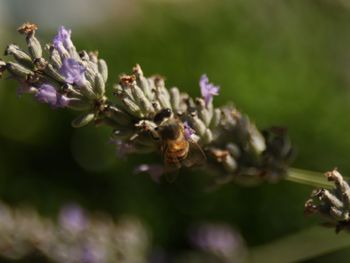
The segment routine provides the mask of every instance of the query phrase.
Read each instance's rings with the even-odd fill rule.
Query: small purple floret
[[[58,50],[61,55],[67,51],[68,51],[74,47],[74,46],[71,40],[71,30],[67,30],[65,27],[61,26],[60,25],[57,35],[54,37],[53,42],[53,46]]]
[[[241,238],[233,229],[226,225],[220,224],[204,224],[191,231],[190,237],[193,244],[194,245],[202,250],[218,254],[225,256],[232,255],[234,251],[238,249],[241,244]]]
[[[60,108],[68,106],[69,98],[58,93],[54,87],[49,84],[42,84],[37,90],[37,92],[35,96],[36,99],[40,102],[46,103],[55,108]]]
[[[184,124],[184,133],[186,140],[192,139],[191,138],[191,137],[195,132],[191,127],[187,121],[185,121]]]
[[[201,94],[205,101],[205,105],[208,106],[209,102],[212,100],[213,96],[216,96],[220,94],[218,93],[220,88],[218,86],[214,86],[214,84],[210,83],[208,78],[205,74],[201,76],[199,84],[200,85],[201,93]]]
[[[71,84],[76,84],[79,86],[83,86],[86,81],[85,76],[84,74],[86,70],[84,66],[79,63],[79,62],[72,58],[65,58],[60,69],[60,72],[62,76],[64,76],[66,81]]]

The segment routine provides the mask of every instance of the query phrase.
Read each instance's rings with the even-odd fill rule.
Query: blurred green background
[[[349,174],[350,124],[348,115],[350,102],[350,4],[344,0],[284,1],[263,0],[205,1],[193,0],[103,1],[98,5],[92,1],[20,1],[2,0],[0,8],[2,14],[0,46],[2,51],[10,41],[23,46],[25,41],[15,33],[17,26],[26,21],[39,23],[38,35],[45,43],[50,41],[60,24],[73,29],[73,39],[78,49],[99,50],[100,56],[106,59],[109,65],[109,83],[111,87],[121,73],[129,73],[136,63],[141,64],[146,75],[158,73],[166,77],[168,86],[177,86],[193,95],[199,95],[198,81],[201,74],[207,73],[211,81],[221,86],[221,95],[215,98],[216,106],[232,101],[253,119],[261,129],[274,125],[287,126],[298,153],[294,167],[324,172],[337,166],[344,175]],[[249,188],[227,185],[211,193],[204,192],[200,174],[181,174],[175,184],[156,184],[144,175],[134,175],[132,171],[137,163],[159,161],[159,156],[130,156],[127,161],[116,159],[114,146],[108,143],[109,129],[89,127],[77,130],[70,127],[70,121],[76,114],[60,110],[52,110],[45,105],[37,104],[30,96],[16,97],[16,83],[9,81],[0,81],[0,199],[14,205],[24,203],[35,207],[44,215],[55,217],[60,206],[67,202],[75,201],[92,211],[104,211],[114,216],[129,214],[140,217],[152,230],[154,243],[175,253],[189,246],[186,240],[188,227],[195,222],[208,221],[226,222],[240,230],[249,247],[264,244],[317,223],[315,219],[306,219],[303,214],[303,205],[312,188],[287,182]],[[306,262],[349,262],[350,251],[342,250]]]

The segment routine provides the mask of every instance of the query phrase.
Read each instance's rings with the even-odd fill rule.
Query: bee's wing
[[[189,149],[187,158],[181,162],[187,167],[196,166],[201,166],[205,164],[207,159],[205,154],[202,148],[196,142],[192,140],[188,140],[189,144]]]

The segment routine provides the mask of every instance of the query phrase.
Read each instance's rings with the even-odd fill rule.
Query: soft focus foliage
[[[132,2],[139,10],[137,18],[131,11],[129,18],[110,17],[95,28],[73,28],[75,43],[78,48],[97,49],[109,64],[109,91],[119,72],[125,72],[137,63],[141,63],[146,74],[159,73],[167,77],[167,82],[185,89],[192,95],[199,95],[198,78],[206,71],[212,82],[220,84],[220,96],[215,97],[215,106],[232,100],[262,128],[275,124],[286,126],[298,150],[297,167],[323,171],[337,165],[343,174],[349,174],[350,166],[347,158],[350,151],[349,122],[347,115],[350,99],[349,86],[350,8],[344,1],[277,1],[267,0],[205,1],[154,1]],[[134,157],[119,162],[115,157],[114,147],[107,142],[109,130],[90,127],[79,130],[70,128],[71,114],[62,110],[49,111],[47,105],[39,105],[27,96],[16,97],[14,83],[1,81],[0,96],[0,198],[12,204],[25,203],[37,207],[40,213],[53,218],[62,204],[70,201],[79,202],[89,210],[101,210],[116,216],[127,213],[141,218],[152,230],[154,242],[163,249],[174,253],[188,249],[187,232],[192,223],[200,221],[223,221],[239,229],[249,246],[259,245],[314,223],[304,218],[301,204],[310,191],[309,187],[293,185],[287,182],[250,188],[228,185],[216,191],[207,191],[207,185],[201,181],[202,174],[180,174],[175,184],[158,185],[142,175],[133,175],[134,164],[146,161],[150,163],[159,156]],[[18,45],[21,39],[9,34],[24,20],[37,21],[33,15],[2,28],[2,41],[13,38]],[[345,262],[350,256],[348,251],[331,254],[333,262]],[[329,255],[311,262],[330,262]],[[48,42],[53,31],[47,33]],[[1,42],[1,50],[5,49],[5,43]]]

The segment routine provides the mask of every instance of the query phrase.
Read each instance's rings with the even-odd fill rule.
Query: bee
[[[183,166],[188,167],[196,165],[202,165],[206,160],[206,156],[202,149],[195,141],[190,138],[187,138],[185,134],[185,128],[183,122],[178,118],[173,116],[171,109],[164,109],[157,113],[154,118],[154,122],[158,125],[156,131],[159,137],[161,143],[160,144],[161,151],[164,161],[164,168],[166,173],[170,173],[176,171]]]

